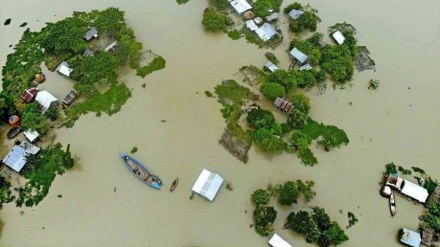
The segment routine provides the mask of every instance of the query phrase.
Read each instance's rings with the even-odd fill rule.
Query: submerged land
[[[439,90],[433,67],[424,66],[423,72],[403,58],[416,54],[423,55],[429,61],[439,60],[433,53],[439,43],[439,34],[430,24],[439,22],[436,12],[440,7],[434,3],[420,8],[423,18],[391,21],[385,11],[368,6],[377,12],[377,19],[372,19],[358,9],[360,3],[322,3],[311,1],[311,6],[318,9],[322,23],[317,26],[317,31],[327,32],[326,27],[345,21],[352,23],[361,34],[358,38],[368,48],[375,60],[377,71],[355,73],[351,84],[344,90],[332,90],[331,83],[324,94],[313,88],[304,92],[310,99],[309,117],[318,123],[333,124],[346,132],[351,144],[326,152],[323,147],[309,146],[319,163],[313,167],[302,166],[301,159],[287,153],[268,156],[256,145],[251,148],[245,165],[217,144],[226,125],[220,111],[221,105],[202,92],[211,91],[223,81],[234,80],[241,86],[246,85],[233,75],[244,65],[262,66],[266,61],[264,51],[242,39],[235,41],[225,35],[207,34],[203,29],[200,17],[207,4],[191,1],[181,5],[171,1],[167,3],[134,2],[130,5],[111,3],[126,12],[127,23],[132,27],[140,43],[167,59],[167,68],[142,78],[128,68],[122,68],[118,77],[130,90],[131,97],[116,115],[97,117],[93,114],[86,114],[76,121],[74,127],[57,129],[54,139],[66,146],[71,143],[70,151],[76,158],[74,167],[63,176],[57,177],[46,198],[34,209],[15,208],[13,204],[5,204],[0,213],[3,223],[3,231],[0,241],[5,246],[15,245],[26,246],[31,243],[41,246],[54,246],[69,239],[71,246],[90,244],[98,246],[116,245],[125,241],[137,246],[147,241],[153,246],[180,246],[184,245],[209,246],[232,246],[239,242],[245,245],[265,246],[267,240],[258,237],[253,229],[248,227],[253,221],[251,212],[255,208],[249,197],[257,188],[267,188],[268,183],[282,184],[286,181],[315,181],[313,205],[318,205],[317,212],[323,207],[330,218],[343,226],[348,225],[347,211],[360,221],[356,225],[345,230],[350,240],[340,246],[396,245],[396,233],[401,226],[416,228],[421,209],[413,207],[412,203],[399,202],[399,211],[415,217],[389,217],[388,205],[379,197],[377,178],[386,162],[421,164],[427,174],[438,174],[436,152],[439,119],[436,108]],[[180,176],[179,188],[173,194],[149,190],[127,173],[117,157],[117,151],[133,149],[137,149],[136,155],[167,183]],[[44,21],[40,14],[19,12],[1,13],[3,19],[11,18],[12,22],[0,31],[20,30],[18,24],[26,22],[31,30],[39,30],[46,21],[53,22],[71,15],[71,10],[86,11],[103,8],[97,2],[84,9],[53,6]],[[212,204],[198,197],[188,201],[191,186],[202,168],[207,168],[222,175],[234,189],[229,192],[223,189]],[[309,246],[301,235],[282,228],[292,208],[297,212],[308,206],[300,202],[290,208],[276,207],[278,220],[274,224],[274,230],[295,246]],[[48,78],[42,86],[61,99],[69,89],[69,81],[42,68]],[[280,61],[280,67],[288,68],[290,61],[286,53],[293,35],[283,28],[285,39],[278,50],[272,51]],[[286,116],[274,108],[271,100],[261,97],[260,108],[273,111],[273,118],[280,122],[285,121]],[[10,36],[1,35],[2,52],[9,53],[14,51],[7,45],[17,43],[21,35],[10,32]],[[399,25],[411,27],[417,24],[426,27],[418,30],[423,35],[407,37]],[[175,223],[159,229],[148,223],[163,224],[165,218],[173,218]],[[372,78],[381,82],[376,90],[368,90]],[[0,4],[12,10],[16,3],[5,1]],[[405,13],[407,6],[398,6],[396,13]],[[175,21],[186,19],[185,25],[170,25]],[[16,237],[23,231],[28,233],[29,239]],[[3,153],[12,145],[5,141]],[[67,224],[73,220],[84,222],[76,225]],[[164,14],[179,9],[175,16]],[[396,51],[392,57],[383,50]],[[138,14],[141,4],[146,13]],[[1,57],[0,62],[5,65],[6,57]],[[411,51],[405,47],[417,44]],[[76,205],[74,211],[65,205]],[[234,111],[221,111],[227,116]],[[414,140],[414,145],[407,145],[409,140]],[[423,92],[424,98],[416,97]],[[192,29],[181,29],[186,25]],[[249,92],[250,100],[255,100]]]

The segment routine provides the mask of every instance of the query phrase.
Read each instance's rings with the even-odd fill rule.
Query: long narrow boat
[[[162,182],[160,178],[150,173],[144,165],[137,160],[133,158],[122,152],[119,152],[119,155],[131,173],[144,183],[156,189],[160,189]]]
[[[395,199],[394,192],[392,191],[389,198],[389,202],[390,210],[392,217],[394,217],[396,213],[396,208]]]
[[[176,188],[178,184],[179,180],[179,179],[177,176],[174,181],[172,183],[170,188],[170,192],[173,192]]]

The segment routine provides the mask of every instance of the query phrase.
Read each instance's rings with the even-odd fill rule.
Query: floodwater
[[[346,21],[357,27],[359,43],[368,47],[378,69],[355,74],[352,87],[342,90],[329,89],[321,96],[313,90],[308,93],[312,100],[312,117],[327,124],[333,124],[345,130],[350,138],[349,145],[328,153],[314,149],[320,163],[314,167],[303,167],[295,156],[285,154],[271,158],[252,148],[248,164],[242,164],[217,143],[225,125],[219,111],[221,106],[213,99],[205,97],[204,91],[210,90],[223,79],[230,78],[241,66],[251,64],[261,66],[265,63],[264,51],[242,40],[232,41],[226,35],[205,34],[199,22],[207,1],[195,0],[180,6],[173,0],[151,1],[48,1],[0,0],[0,20],[12,18],[10,26],[0,26],[0,63],[5,64],[7,54],[13,51],[9,46],[17,43],[24,28],[17,27],[25,21],[32,30],[40,29],[45,22],[58,20],[71,15],[73,10],[84,11],[115,6],[124,10],[129,24],[145,47],[165,57],[167,68],[141,79],[128,70],[122,71],[121,78],[133,91],[133,96],[120,112],[110,117],[104,115],[99,118],[91,114],[82,117],[73,128],[56,130],[56,139],[66,145],[70,142],[72,151],[78,158],[76,168],[56,178],[46,199],[35,208],[15,208],[13,204],[5,205],[0,212],[0,217],[5,223],[0,241],[1,246],[267,246],[267,238],[261,237],[250,228],[253,207],[249,199],[253,190],[292,179],[315,180],[317,196],[309,205],[324,207],[329,215],[343,226],[348,225],[347,212],[353,212],[360,221],[346,232],[351,239],[340,246],[397,246],[396,235],[400,226],[416,229],[422,208],[397,196],[397,215],[391,219],[387,201],[379,196],[379,180],[385,164],[392,161],[405,167],[417,166],[439,179],[438,150],[440,143],[440,76],[438,72],[440,61],[440,1],[350,1],[346,0],[324,1],[310,0],[310,4],[317,9],[323,21],[319,27],[320,32],[336,22]],[[232,184],[233,192],[222,188],[213,204],[199,197],[189,200],[191,188],[203,167],[221,175]],[[143,162],[164,181],[165,187],[162,191],[152,190],[133,177],[118,158],[117,151],[130,151],[135,145],[139,150],[134,156]],[[308,207],[300,203],[291,207],[276,206],[279,216],[275,223],[276,232],[296,247],[309,246],[302,237],[281,228],[289,211]],[[41,86],[63,99],[74,83],[54,73],[47,73],[47,82]],[[281,67],[288,68],[287,41],[274,53],[282,60]],[[379,79],[381,83],[377,91],[371,92],[366,88],[369,79]],[[173,193],[168,192],[168,187],[177,175],[181,181]],[[273,109],[269,102],[264,102],[268,109]]]

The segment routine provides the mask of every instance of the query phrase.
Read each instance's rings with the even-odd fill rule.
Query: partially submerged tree
[[[261,87],[261,91],[265,97],[269,98],[269,99],[273,100],[278,97],[283,97],[286,93],[285,88],[279,84],[278,83],[268,82],[269,83],[264,83]]]
[[[205,30],[213,32],[225,31],[230,21],[227,16],[221,13],[214,10],[210,10],[206,12],[203,15],[202,25],[204,26]]]
[[[370,79],[368,87],[368,89],[372,90],[376,90],[379,86],[380,85],[380,81],[376,79],[375,80],[371,79]]]

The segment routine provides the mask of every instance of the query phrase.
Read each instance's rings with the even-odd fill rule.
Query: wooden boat
[[[137,160],[132,157],[131,157],[124,153],[120,152],[119,154],[121,158],[131,173],[144,183],[156,189],[160,189],[160,187],[162,183],[161,179],[154,175],[150,173],[144,165]]]
[[[170,188],[170,192],[173,192],[176,188],[178,184],[179,180],[179,179],[177,176],[174,181],[172,183]]]
[[[8,139],[11,139],[15,137],[21,132],[21,128],[19,127],[14,127],[10,129],[7,134]]]
[[[394,192],[391,192],[389,199],[390,212],[391,212],[392,217],[394,217],[396,213],[396,208],[395,199]]]

